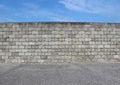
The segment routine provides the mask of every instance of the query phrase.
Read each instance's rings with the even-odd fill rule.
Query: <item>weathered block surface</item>
[[[45,22],[43,23],[37,22],[35,23],[0,23],[0,63],[17,62],[21,63],[22,62],[38,62],[43,63],[43,62],[47,63],[54,62],[83,62],[87,61],[98,62],[120,62],[120,24],[118,23],[82,23],[76,22],[78,23],[68,22],[50,22],[52,23]]]

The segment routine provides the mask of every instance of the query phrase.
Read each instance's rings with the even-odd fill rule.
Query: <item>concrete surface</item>
[[[106,63],[102,64],[98,63],[83,63],[79,64],[75,63],[73,64],[37,64],[0,64],[0,85],[120,85],[120,63]]]

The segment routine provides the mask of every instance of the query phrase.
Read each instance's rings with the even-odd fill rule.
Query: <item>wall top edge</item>
[[[120,23],[116,23],[108,22],[0,22],[0,24],[120,24]]]

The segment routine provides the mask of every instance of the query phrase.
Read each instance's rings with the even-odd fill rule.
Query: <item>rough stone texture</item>
[[[57,63],[74,62],[120,62],[120,24],[118,23],[90,23],[70,22],[42,22],[34,22],[24,23],[20,22],[22,23],[0,23],[0,63],[9,63],[11,62],[16,63],[14,62],[23,63],[33,63],[31,62],[38,63],[36,62],[43,63],[49,63],[53,62]]]

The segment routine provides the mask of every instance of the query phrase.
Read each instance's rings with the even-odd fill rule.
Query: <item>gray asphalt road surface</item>
[[[75,63],[73,64],[37,64],[0,64],[0,85],[120,85],[120,63],[106,63],[102,64],[98,63],[78,63],[80,64]]]

